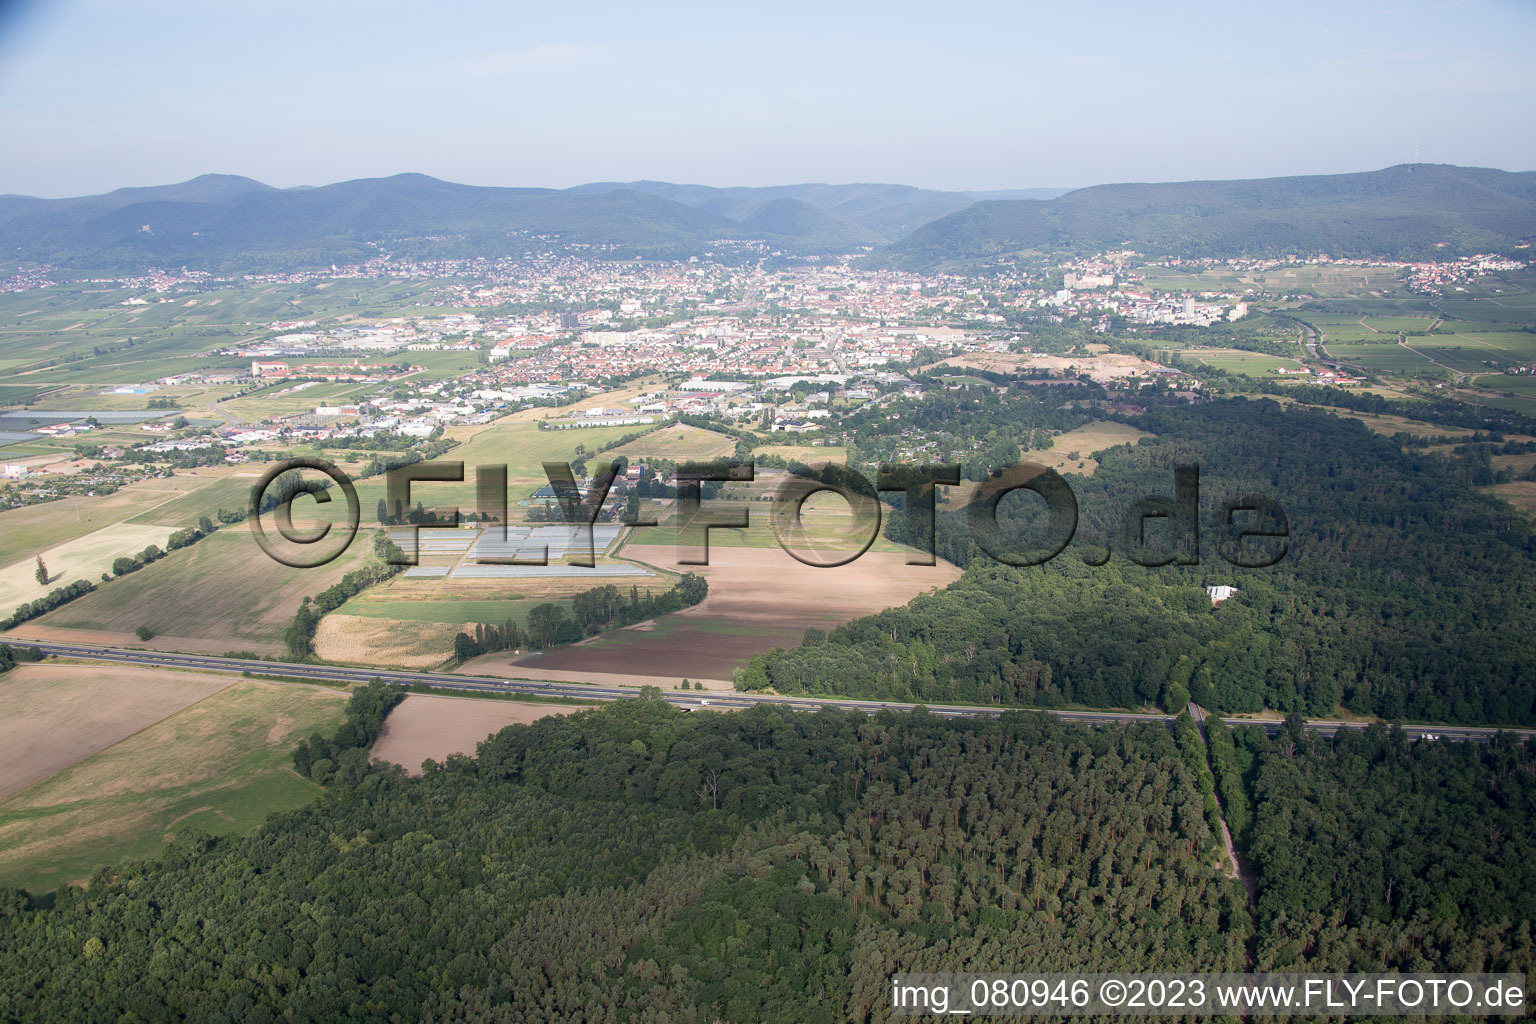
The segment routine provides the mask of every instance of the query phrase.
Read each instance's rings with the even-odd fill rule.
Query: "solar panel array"
[[[541,565],[514,565],[476,564],[459,566],[452,571],[451,575],[453,579],[496,578],[590,578],[643,577],[654,575],[640,566],[625,564],[615,564],[586,567],[561,564]]]
[[[426,555],[439,554],[460,554],[469,549],[476,539],[477,534],[461,531],[451,532],[439,529],[422,528],[413,547],[412,531],[400,529],[390,531],[388,538],[408,554]]]
[[[558,562],[570,554],[587,554],[586,544],[578,538],[579,528],[563,524],[540,526],[507,526],[504,539],[500,527],[491,527],[483,530],[468,551],[469,561],[492,559],[515,559],[522,562],[537,562],[546,558],[550,562]],[[592,526],[592,551],[602,553],[617,540],[622,527],[616,523]]]

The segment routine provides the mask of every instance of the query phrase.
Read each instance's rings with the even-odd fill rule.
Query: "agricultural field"
[[[179,372],[249,365],[245,359],[213,357],[208,352],[265,334],[267,323],[279,319],[310,319],[329,327],[356,319],[381,319],[432,297],[433,281],[390,281],[358,279],[324,284],[235,284],[206,291],[190,287],[163,294],[128,288],[108,288],[79,284],[0,296],[0,387],[6,400],[21,400],[40,390],[70,388],[66,401],[75,403],[104,386],[142,383]],[[421,353],[425,356],[455,355],[454,365],[462,367],[462,353]],[[150,396],[116,396],[136,398],[140,409]],[[436,307],[446,314],[452,307]]]
[[[199,683],[216,691],[125,736],[114,736],[89,756],[0,802],[0,884],[49,892],[64,883],[84,883],[96,869],[109,864],[156,856],[177,833],[196,828],[219,836],[253,831],[271,814],[305,805],[318,795],[321,789],[292,770],[292,750],[299,739],[315,732],[330,734],[341,724],[345,693],[329,688],[231,679]],[[89,696],[102,704],[101,674],[110,672],[114,688],[123,669],[69,666],[64,671],[90,674]],[[180,672],[145,670],[152,677],[149,690],[184,687]],[[79,719],[70,718],[56,733],[80,728]],[[0,686],[1,694],[17,684],[9,680]]]
[[[848,501],[836,493],[824,491],[811,495],[801,506],[799,540],[794,541],[796,548],[824,552],[844,552],[857,550],[863,537],[868,536],[869,528],[855,522]],[[722,498],[704,510],[711,515],[729,516],[746,513],[748,524],[745,528],[712,528],[707,532],[710,550],[720,547],[763,549],[780,547],[774,530],[773,505],[767,501],[730,501]],[[654,549],[676,549],[683,538],[682,522],[677,513],[660,518],[657,526],[626,531],[624,545],[620,550],[624,557],[671,568],[675,557],[669,551],[658,557]],[[776,492],[780,475],[759,472],[751,494],[765,498]],[[906,552],[908,548],[890,541],[880,532],[869,547],[871,552]]]
[[[519,658],[495,654],[476,660],[465,671],[488,672],[500,661],[534,672],[574,672],[622,683],[627,676],[643,676],[642,682],[654,682],[655,677],[730,681],[734,669],[745,665],[752,655],[774,647],[798,645],[808,627],[828,629],[858,617],[906,603],[919,593],[949,585],[961,572],[947,562],[932,566],[907,566],[905,553],[871,551],[849,564],[833,568],[808,567],[781,550],[712,545],[709,566],[678,567],[667,557],[656,563],[668,569],[688,569],[706,577],[710,586],[709,596],[697,606],[654,620],[609,632],[571,646]]]
[[[82,579],[93,582],[110,569],[116,558],[136,555],[152,544],[163,549],[173,527],[119,523],[38,553],[45,565],[49,578],[47,584],[40,584],[35,580],[36,562],[31,555],[0,568],[0,609],[12,610],[18,605],[36,600],[52,590]]]
[[[1361,367],[1368,372],[1394,374],[1413,374],[1427,371],[1438,372],[1449,381],[1448,368],[1439,366],[1431,359],[1412,348],[1397,343],[1395,339],[1389,341],[1342,344],[1324,342],[1328,352],[1340,362]]]
[[[214,467],[177,471],[177,475],[166,483],[180,482],[179,495],[135,516],[130,521],[134,523],[152,523],[182,527],[196,525],[203,515],[216,521],[220,509],[246,510],[250,504],[252,488],[266,467]]]
[[[313,648],[317,656],[327,661],[374,665],[385,664],[404,669],[431,669],[441,665],[453,655],[453,637],[463,630],[461,624],[418,620],[403,620],[348,614],[338,610],[323,617],[313,639]],[[505,618],[494,621],[499,625]]]
[[[1218,292],[1242,293],[1250,288],[1270,295],[1307,294],[1323,299],[1388,300],[1400,299],[1412,301],[1418,298],[1406,290],[1394,269],[1323,264],[1280,266],[1263,270],[1241,270],[1229,268],[1211,268],[1192,273],[1180,267],[1147,267],[1139,271],[1148,287],[1169,291]]]
[[[1482,489],[1486,492],[1501,498],[1531,519],[1536,520],[1536,481],[1514,481],[1509,483],[1490,486]]]
[[[660,570],[650,577],[567,577],[455,580],[398,577],[364,591],[322,619],[315,641],[315,651],[326,660],[362,663],[389,663],[411,668],[436,667],[452,655],[454,634],[477,623],[500,626],[509,620],[526,627],[529,612],[539,604],[550,603],[569,609],[574,594],[608,584],[645,593],[670,590],[676,577]],[[600,558],[599,565],[617,560]]]
[[[603,454],[605,460],[626,455],[632,462],[650,459],[665,459],[677,462],[718,458],[730,455],[735,447],[735,440],[730,436],[680,423],[675,423],[653,431],[640,439]]]
[[[187,494],[190,488],[189,477],[180,475],[175,477],[150,479],[128,484],[110,495],[70,497],[0,512],[0,536],[3,540],[6,554],[13,558],[19,553],[35,553],[128,520]],[[195,525],[195,518],[185,522],[178,522],[178,526]]]
[[[7,798],[231,684],[230,677],[125,666],[78,665],[47,662],[18,666],[0,680],[0,801]]]
[[[810,465],[825,462],[845,463],[847,456],[846,446],[820,446],[785,444],[767,444],[754,447],[754,457],[773,455],[790,462],[798,461]]]
[[[1503,394],[1507,393],[1524,398],[1536,398],[1536,374],[1515,375],[1505,374],[1487,374],[1474,378],[1471,383],[1476,388]]]
[[[1279,367],[1293,372],[1303,367],[1301,360],[1236,349],[1213,348],[1182,349],[1178,354],[1208,366],[1231,373],[1256,376],[1273,375]]]
[[[1536,291],[1498,292],[1485,287],[1480,289],[1484,294],[1449,297],[1439,300],[1435,305],[1447,315],[1458,320],[1502,324],[1523,324],[1536,323]],[[1527,276],[1525,284],[1536,284],[1536,278]]]
[[[590,453],[637,430],[636,426],[588,427],[558,430],[539,429],[538,420],[520,412],[483,428],[440,460],[465,463],[465,480],[461,483],[434,483],[418,485],[420,498],[428,507],[457,505],[464,513],[475,508],[474,466],[507,466],[509,502],[512,507],[549,481],[543,469],[544,461],[569,462],[576,458],[578,445]],[[381,478],[372,490],[382,497],[384,484]],[[530,410],[544,418],[551,410]],[[371,513],[373,506],[365,500],[365,515]]]
[[[1448,332],[1443,328],[1428,337],[1407,339],[1408,345],[1433,359],[1462,373],[1487,373],[1491,369],[1501,370],[1510,365],[1529,365],[1536,362],[1536,334],[1524,332],[1494,331],[1471,332],[1458,325],[1454,332]]]
[[[421,775],[421,764],[428,758],[441,762],[454,753],[474,755],[478,743],[509,725],[529,723],[548,716],[570,714],[582,709],[576,706],[550,703],[521,702],[411,693],[390,713],[372,749],[373,758],[402,766],[412,775]]]
[[[1055,436],[1052,448],[1024,452],[1023,459],[1042,464],[1062,473],[1075,473],[1081,475],[1092,475],[1099,463],[1091,457],[1093,453],[1125,444],[1137,444],[1142,437],[1154,436],[1127,425],[1116,422],[1104,421],[1089,424]]]
[[[357,401],[370,392],[378,390],[379,385],[356,382],[299,382],[282,384],[223,402],[218,405],[218,411],[232,422],[254,424],[272,417],[296,415],[311,412],[314,407],[324,405],[342,405]]]
[[[1136,355],[1098,351],[1084,356],[1064,356],[1037,354],[974,353],[948,358],[922,368],[926,372],[974,369],[1003,374],[1044,370],[1053,373],[1073,372],[1083,374],[1100,383],[1138,376],[1150,377],[1156,366]]]
[[[1525,364],[1536,362],[1536,334],[1529,331],[1500,329],[1486,330],[1477,325],[1454,324],[1444,325],[1455,328],[1452,336],[1458,343],[1466,342],[1482,346],[1504,360],[1510,362]],[[1444,331],[1436,331],[1437,336]]]
[[[247,650],[259,653],[281,653],[280,636],[304,597],[315,595],[370,559],[372,547],[363,531],[343,555],[323,568],[293,569],[266,557],[243,527],[227,528],[168,556],[18,628],[21,635],[37,628],[115,634],[132,644],[131,634],[142,624],[157,633],[153,646],[165,650],[183,649],[199,653]]]
[[[1519,476],[1529,472],[1536,467],[1536,453],[1528,453],[1512,455],[1495,455],[1491,457],[1491,463],[1495,470],[1507,468]]]
[[[1471,437],[1475,432],[1468,428],[1430,423],[1402,416],[1370,414],[1342,408],[1309,406],[1309,408],[1323,408],[1337,416],[1357,419],[1373,432],[1389,437],[1399,433],[1405,433],[1424,438],[1447,438],[1458,439]],[[1506,435],[1507,439],[1520,441],[1534,440],[1523,435]],[[1273,399],[1283,404],[1293,401],[1282,396]],[[1401,397],[1393,393],[1387,396],[1396,400]]]

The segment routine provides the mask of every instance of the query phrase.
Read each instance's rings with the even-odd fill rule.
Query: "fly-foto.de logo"
[[[850,564],[868,551],[880,534],[886,495],[898,499],[908,525],[901,539],[915,549],[907,564],[937,564],[939,490],[961,485],[959,466],[882,464],[874,482],[853,468],[830,464],[786,473],[770,494],[766,515],[778,546],[805,565],[828,568]],[[362,506],[352,479],[334,463],[298,457],[274,464],[252,488],[250,511],[257,543],[275,560],[300,569],[328,564],[347,549],[360,527]],[[1077,535],[1080,517],[1077,497],[1067,479],[1047,466],[1024,461],[995,471],[973,489],[962,507],[963,528],[979,549],[998,562],[1017,567],[1041,565],[1060,555]],[[1202,522],[1199,466],[1174,466],[1170,493],[1144,496],[1126,508],[1110,538],[1082,558],[1087,565],[1103,565],[1117,552],[1140,566],[1197,565],[1201,558]],[[675,474],[675,531],[679,565],[708,565],[710,530],[750,528],[753,523],[751,504],[722,493],[723,488],[751,486],[757,477],[750,461],[720,460],[682,464]],[[659,526],[655,518],[621,518],[616,482],[626,481],[626,462],[620,458],[581,482],[569,463],[544,462],[552,518],[573,531],[566,549],[571,566],[595,566],[594,525],[604,518],[634,529]],[[1278,501],[1262,494],[1227,496],[1206,519],[1219,556],[1234,566],[1259,569],[1279,562],[1288,551],[1289,523]],[[430,484],[465,482],[463,461],[433,461],[393,468],[385,474],[385,495],[380,502],[380,522],[415,530],[424,526],[457,527],[461,519],[459,507],[435,508],[428,523],[409,515]],[[475,467],[476,521],[505,535],[508,530],[507,466],[488,464]],[[808,531],[804,519],[807,501],[821,492],[839,495],[851,509],[834,544]],[[339,531],[329,522],[301,530],[293,521],[295,503],[306,496],[323,505],[332,502],[332,486],[340,489],[347,506]],[[1016,494],[1033,504],[1031,515],[999,515],[1000,505]],[[548,565],[548,553],[481,559],[519,565]],[[390,553],[393,564],[415,564],[413,544]],[[303,476],[310,469],[328,480]]]

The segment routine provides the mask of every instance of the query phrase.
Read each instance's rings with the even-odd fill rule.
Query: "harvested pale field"
[[[769,456],[776,456],[790,462],[798,461],[809,465],[821,462],[835,462],[840,464],[846,462],[846,446],[822,446],[783,444],[758,445],[754,450],[754,457]]]
[[[1045,465],[1061,473],[1075,473],[1081,475],[1092,475],[1099,465],[1091,454],[1124,444],[1136,444],[1141,438],[1154,436],[1127,425],[1116,422],[1105,421],[1092,423],[1056,436],[1050,449],[1033,450],[1023,453],[1024,460]]]
[[[1005,353],[972,353],[942,360],[922,369],[929,371],[941,367],[980,370],[1006,374],[1036,370],[1047,370],[1053,373],[1084,374],[1099,383],[1136,376],[1150,376],[1158,365],[1132,355],[1106,352],[1087,356],[1064,356]]]
[[[390,713],[372,749],[374,758],[400,765],[413,775],[420,775],[422,762],[429,758],[441,762],[454,753],[473,755],[478,743],[509,725],[526,724],[547,716],[569,714],[582,709],[578,706],[477,699],[412,693]]]
[[[109,572],[116,557],[135,556],[151,544],[163,548],[174,528],[158,525],[136,525],[118,523],[40,552],[6,551],[9,556],[24,556],[0,569],[0,609],[12,610],[17,606],[43,597],[50,591],[82,579],[97,582],[103,572]],[[50,578],[48,584],[40,585],[35,580],[36,559],[39,554],[42,558]]]
[[[1496,470],[1507,468],[1518,476],[1522,476],[1536,467],[1536,452],[1514,455],[1495,455],[1491,457],[1492,466]]]
[[[43,550],[92,533],[185,496],[190,490],[203,487],[208,481],[189,471],[179,471],[177,477],[146,480],[127,485],[112,494],[93,497],[69,497],[46,503],[0,512],[0,535],[4,544],[4,560],[8,562],[24,555],[30,557]],[[178,525],[195,526],[195,518]]]
[[[425,669],[437,666],[453,654],[453,637],[463,630],[460,624],[386,619],[333,613],[322,618],[314,639],[314,651],[324,660],[379,665],[407,669]]]
[[[1501,498],[1529,517],[1536,519],[1536,481],[1515,481],[1509,483],[1491,486],[1483,489]]]
[[[0,798],[8,797],[232,684],[232,677],[113,665],[26,664],[0,678]]]
[[[755,653],[800,643],[806,628],[829,629],[853,619],[904,604],[919,593],[946,586],[961,574],[954,565],[910,566],[905,553],[869,552],[848,565],[821,569],[801,563],[778,548],[733,548],[712,546],[709,566],[676,566],[672,554],[658,551],[655,563],[665,569],[695,571],[709,580],[710,594],[702,604],[637,626],[606,633],[582,643],[518,659],[517,665],[544,678],[556,678],[551,672],[572,673],[601,683],[624,682],[624,677],[658,677],[674,684],[682,679],[726,680]]]
[[[232,652],[279,655],[287,649],[282,644],[241,640],[235,646],[227,639],[196,638],[157,634],[148,642],[140,641],[135,633],[105,630],[58,628],[40,624],[42,620],[32,620],[0,635],[0,640],[14,645],[31,641],[92,644],[103,646],[172,651],[193,654],[224,655]]]
[[[628,457],[632,462],[660,458],[678,462],[690,460],[715,458],[729,455],[734,449],[736,440],[724,434],[680,423],[675,423],[656,430],[630,443],[602,454],[601,458],[607,460],[622,456]]]
[[[317,797],[321,787],[299,776],[292,766],[292,750],[301,736],[333,733],[343,719],[346,693],[329,688],[225,678],[219,690],[0,803],[0,884],[18,885],[40,894],[65,883],[83,884],[98,867],[157,855],[176,832],[194,828],[218,835],[247,834],[274,813],[302,806]],[[148,670],[166,681],[184,673]]]

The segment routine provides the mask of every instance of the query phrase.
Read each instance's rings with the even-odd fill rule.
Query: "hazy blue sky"
[[[1424,161],[1536,169],[1536,4],[1526,0],[1448,2],[1120,3],[946,5],[779,3],[751,12],[730,3],[545,4],[290,0],[234,5],[211,0],[55,0],[0,3],[0,191],[58,196],[179,180],[210,171],[246,174],[283,187],[414,170],[474,184],[567,186],[585,181],[648,178],[722,185],[826,181],[892,181],[944,188],[1026,187],[1364,170],[1412,160],[1416,138]]]

